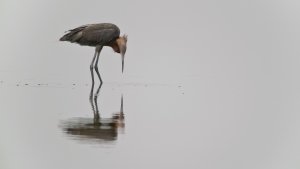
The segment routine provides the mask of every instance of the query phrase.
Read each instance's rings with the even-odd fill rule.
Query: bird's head
[[[121,54],[122,58],[122,72],[123,74],[124,66],[124,59],[127,47],[127,35],[122,35],[124,36],[120,36],[116,41],[118,48],[116,49],[114,49],[114,51]]]

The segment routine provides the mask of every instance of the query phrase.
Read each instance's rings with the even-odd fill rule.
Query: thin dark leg
[[[90,68],[92,80],[92,84],[91,88],[90,95],[89,99],[93,110],[94,115],[95,113],[95,108],[93,102],[93,97],[94,83],[94,74],[93,72],[95,59],[97,55],[97,50],[96,50],[92,61],[90,65]]]
[[[100,75],[98,68],[98,64],[100,53],[103,47],[101,46],[97,47],[96,49],[98,52],[96,59],[95,66],[95,70],[100,81],[100,84],[104,83],[103,82]]]
[[[97,119],[95,120],[99,119],[100,115],[99,116],[99,111],[97,102],[98,96],[99,93],[103,82],[102,81],[98,68],[98,64],[100,53],[103,47],[104,46],[97,46],[96,49],[97,54],[96,55],[96,60],[94,66],[94,68],[100,81],[99,87],[98,88],[94,96],[95,111],[94,112],[94,119]],[[92,98],[89,99],[92,100]]]

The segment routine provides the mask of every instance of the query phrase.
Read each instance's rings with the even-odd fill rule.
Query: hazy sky
[[[296,72],[299,62],[299,8],[300,2],[291,0],[280,1],[262,0],[243,1],[238,0],[180,1],[78,1],[44,1],[30,0],[26,1],[8,0],[0,1],[1,36],[0,43],[1,47],[0,54],[0,71],[16,71],[16,78],[57,78],[89,81],[89,66],[95,49],[58,41],[66,30],[88,23],[113,22],[119,26],[122,34],[128,34],[128,50],[126,55],[124,76],[121,76],[121,58],[109,48],[103,49],[100,59],[100,67],[104,81],[115,81],[121,78],[142,77],[151,81],[159,81],[167,79],[178,81],[184,77],[191,76],[204,76],[210,74],[229,76],[257,75],[262,74],[266,76],[274,75],[283,76]]]

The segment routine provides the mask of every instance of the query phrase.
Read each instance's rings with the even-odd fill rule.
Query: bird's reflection
[[[95,142],[101,143],[109,141],[113,141],[117,139],[118,132],[123,130],[125,125],[124,123],[123,100],[123,95],[121,98],[121,105],[120,112],[114,113],[111,118],[101,118],[99,111],[97,100],[99,95],[102,84],[100,84],[94,96],[93,95],[93,87],[92,85],[90,101],[94,116],[93,118],[73,118],[63,122],[62,127],[65,133],[66,133],[74,139],[79,140],[90,142]]]

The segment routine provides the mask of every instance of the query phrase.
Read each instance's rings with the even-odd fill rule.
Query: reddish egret
[[[101,23],[97,24],[90,24],[81,26],[74,29],[69,30],[64,36],[60,38],[60,41],[68,41],[72,43],[76,43],[80,45],[87,46],[91,46],[96,47],[94,56],[91,63],[90,68],[92,79],[92,89],[94,85],[94,75],[93,70],[94,68],[100,80],[100,84],[102,84],[102,80],[100,74],[98,70],[98,62],[100,53],[103,47],[104,46],[108,46],[112,47],[114,51],[121,54],[122,58],[122,72],[123,74],[124,66],[124,58],[126,50],[127,37],[126,35],[122,36],[120,36],[120,30],[116,25],[109,23]]]

